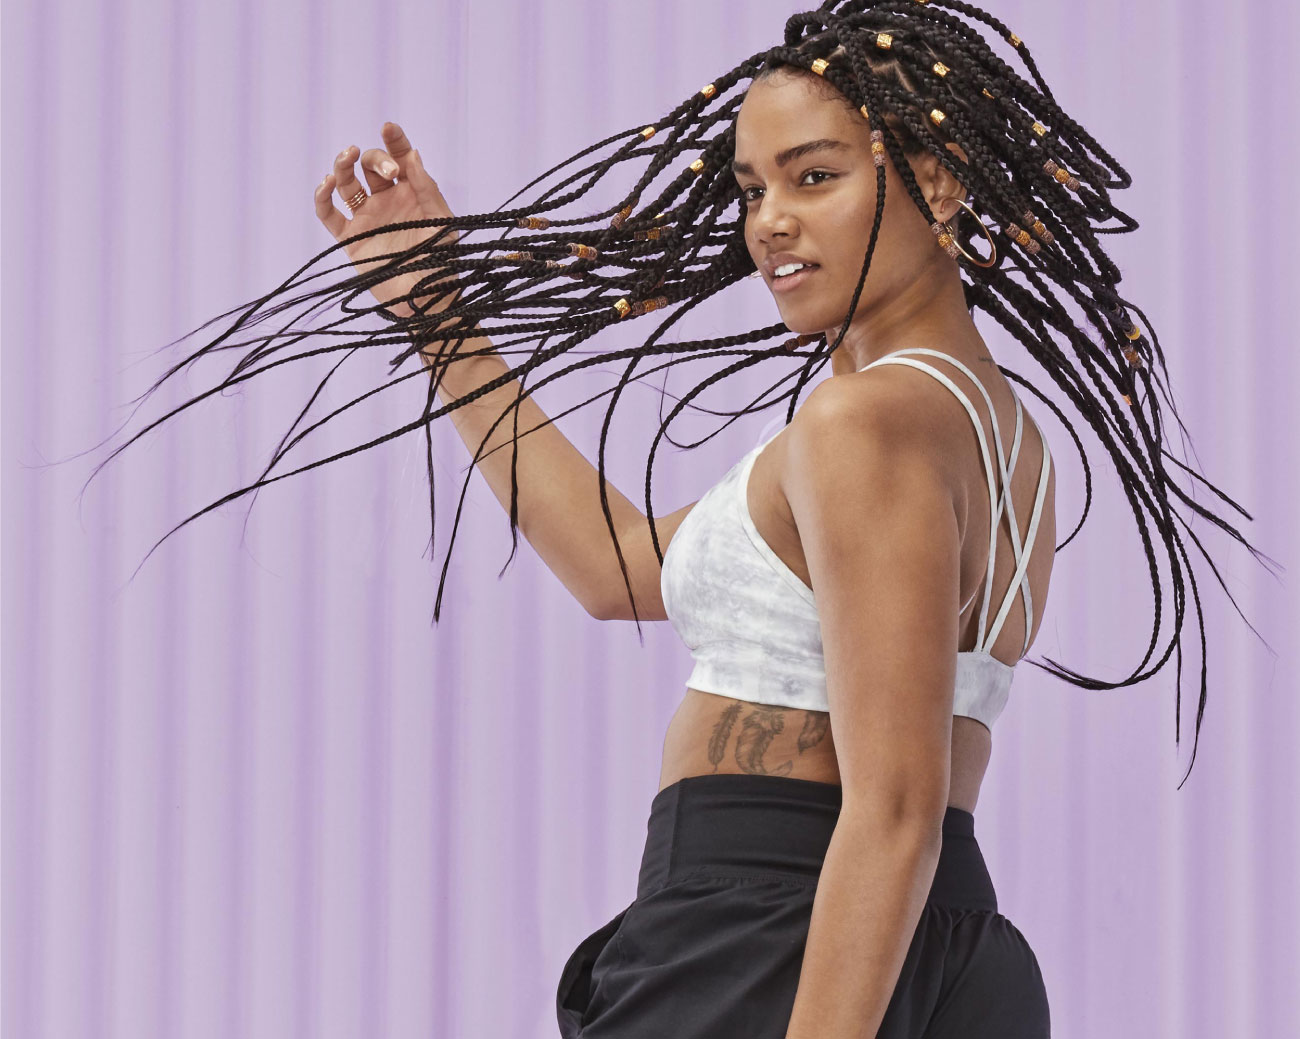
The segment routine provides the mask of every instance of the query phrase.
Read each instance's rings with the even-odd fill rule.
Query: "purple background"
[[[152,352],[223,310],[268,291],[331,240],[313,214],[311,192],[343,145],[376,146],[384,119],[402,122],[458,212],[490,209],[533,175],[607,133],[651,120],[744,57],[778,40],[790,0],[758,2],[192,3],[7,0],[4,7],[3,1028],[7,1037],[553,1036],[558,970],[577,942],[632,899],[666,723],[680,698],[690,659],[669,626],[594,622],[526,546],[498,581],[510,545],[505,514],[475,473],[438,628],[428,621],[466,451],[449,423],[435,429],[440,516],[437,552],[429,559],[422,433],[266,488],[243,532],[248,497],[185,527],[128,580],[150,546],[181,519],[252,478],[313,387],[321,366],[288,366],[147,435],[75,497],[103,449],[75,458],[130,418],[130,402],[202,335],[163,355]],[[1091,694],[1022,666],[999,727],[975,822],[1005,913],[1026,933],[1044,967],[1056,1036],[1273,1036],[1300,1032],[1295,979],[1300,928],[1295,595],[1207,522],[1194,524],[1246,614],[1278,653],[1256,641],[1198,560],[1210,650],[1210,699],[1193,777],[1176,793],[1191,747],[1200,651],[1188,597],[1182,752],[1174,753],[1174,666],[1140,687]],[[991,0],[988,7],[1027,40],[1062,102],[1135,176],[1117,202],[1144,223],[1138,234],[1109,239],[1129,296],[1148,309],[1169,355],[1173,387],[1205,473],[1256,516],[1246,535],[1289,568],[1295,567],[1297,354],[1288,304],[1300,279],[1286,217],[1293,204],[1296,5],[1260,0],[1061,3]],[[1085,532],[1060,556],[1042,634],[1032,651],[1109,679],[1127,675],[1148,641],[1152,601],[1133,523],[1104,450],[1089,438],[1098,492]],[[753,443],[771,413],[738,425],[692,456],[661,450],[654,507],[661,514],[692,500]],[[423,403],[422,379],[408,380],[321,432],[295,456],[301,464],[412,420]],[[636,501],[657,398],[649,382],[625,394],[611,439],[610,478]],[[691,325],[720,334],[777,320],[765,289],[739,285]],[[1056,451],[1062,538],[1081,509],[1083,473],[1057,420],[1030,400]],[[146,404],[129,432],[214,382],[233,359],[200,364]],[[388,349],[357,354],[320,406],[339,405],[385,377]],[[613,383],[610,366],[539,398],[550,414]],[[980,318],[998,359],[1045,386],[1046,376],[1005,333]],[[601,407],[559,423],[593,460]],[[768,369],[726,393],[733,407],[779,373]]]

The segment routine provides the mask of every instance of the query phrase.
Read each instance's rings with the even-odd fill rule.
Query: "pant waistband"
[[[684,778],[658,792],[652,801],[638,883],[638,898],[696,872],[710,870],[766,874],[816,883],[843,802],[840,785],[787,777],[740,774],[710,774]],[[996,892],[974,833],[974,814],[949,805],[942,824],[943,843],[928,902],[962,908],[997,910]]]

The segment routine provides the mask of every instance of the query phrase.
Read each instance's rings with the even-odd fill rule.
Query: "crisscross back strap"
[[[883,363],[899,364],[925,371],[952,392],[967,411],[977,434],[988,485],[990,505],[990,548],[985,580],[985,593],[978,624],[975,651],[987,653],[999,634],[1017,590],[1023,594],[1026,618],[1024,643],[1020,656],[1027,652],[1033,625],[1032,601],[1027,573],[1028,562],[1036,536],[1050,472],[1050,453],[1045,439],[1038,430],[1043,449],[1043,461],[1036,498],[1025,541],[1022,548],[1010,490],[1011,477],[1018,459],[1023,430],[1023,409],[1019,396],[1012,391],[1016,412],[1016,425],[1009,462],[1004,460],[1000,431],[991,398],[983,384],[964,363],[944,352],[926,348],[908,348],[887,354],[865,366],[859,372]],[[928,363],[901,355],[914,352],[942,358],[963,372],[976,386],[989,411],[1002,490],[997,493],[988,443],[978,414],[969,397],[946,375]],[[998,529],[1004,506],[1006,511],[1011,542],[1017,565],[1014,575],[990,628],[985,632],[991,602]]]

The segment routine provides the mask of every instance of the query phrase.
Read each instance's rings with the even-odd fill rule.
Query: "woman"
[[[1052,455],[1038,423],[1007,380],[1023,384],[1059,416],[1088,462],[1065,414],[995,360],[972,320],[974,306],[993,316],[1036,359],[1110,452],[1133,510],[1159,600],[1158,547],[1166,553],[1175,589],[1175,633],[1150,672],[1160,618],[1143,664],[1124,682],[1102,682],[1054,664],[1042,669],[1088,689],[1133,684],[1162,666],[1180,640],[1186,555],[1169,492],[1245,544],[1239,532],[1179,490],[1164,467],[1155,344],[1133,322],[1097,235],[1137,228],[1109,199],[1129,176],[1055,101],[1021,39],[983,11],[954,0],[832,3],[788,19],[784,42],[720,76],[657,123],[600,142],[547,175],[614,144],[613,152],[516,209],[456,218],[400,127],[384,125],[384,148],[344,149],[316,192],[316,212],[358,270],[343,289],[374,296],[381,314],[432,370],[429,407],[407,430],[449,413],[511,521],[589,613],[605,619],[670,620],[696,657],[685,695],[668,728],[635,901],[573,950],[556,992],[560,1034],[572,1039],[1048,1036],[1048,999],[1034,950],[998,905],[973,829],[973,812],[1015,668],[1036,638],[1057,545]],[[608,410],[644,360],[742,355],[677,402],[656,436],[711,383],[766,359],[798,362],[785,425],[746,454],[698,501],[663,516],[641,509],[604,480],[605,421],[596,468],[565,438],[529,396],[550,378],[599,361],[628,361]],[[777,302],[781,324],[717,340],[669,343],[664,335],[682,312],[744,276],[762,275]],[[610,324],[675,307],[648,338],[573,364],[525,389],[524,380]],[[617,165],[639,161],[648,166],[630,193],[595,217],[558,215]],[[1032,85],[992,51],[979,26],[991,28],[1029,70]],[[829,357],[832,373],[797,407],[800,392]],[[514,368],[502,356],[519,341],[539,344]],[[283,442],[266,474],[312,427]],[[485,245],[467,239],[496,227],[507,231]],[[792,332],[799,338],[761,349],[750,345]],[[260,345],[241,369],[270,354]]]

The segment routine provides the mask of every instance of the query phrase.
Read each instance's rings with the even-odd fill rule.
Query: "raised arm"
[[[519,405],[518,513],[520,530],[548,567],[593,616],[602,619],[632,619],[631,608],[601,505],[597,468],[552,423],[530,396]],[[660,590],[660,564],[655,555],[645,514],[606,479],[605,488],[641,620],[665,620]],[[468,448],[473,452],[494,422],[519,394],[518,380],[511,380],[476,400],[449,413]],[[499,355],[487,353],[452,361],[438,386],[438,394],[446,404],[503,375],[508,365]],[[495,428],[476,466],[505,510],[510,509],[512,420],[507,418]],[[693,505],[655,520],[662,552]],[[491,348],[487,336],[468,340],[461,349],[468,352]]]
[[[548,567],[591,615],[603,619],[624,619],[633,615],[601,503],[598,471],[561,432],[529,397],[519,406],[518,518],[520,530]],[[342,151],[315,194],[317,216],[338,241],[390,223],[451,217],[451,212],[438,186],[399,126],[389,122],[380,131],[386,146],[355,154],[352,145]],[[645,620],[665,620],[659,589],[660,568],[644,513],[606,480],[606,496],[627,566],[638,615]],[[505,360],[494,352],[489,338],[483,335],[461,344],[456,354],[485,352],[452,360],[439,383],[437,392],[445,404],[463,397],[509,370]],[[490,425],[517,399],[520,387],[513,379],[480,398],[449,413],[471,453],[477,450]],[[511,493],[511,448],[491,451],[513,437],[512,417],[497,425],[476,466],[508,513]],[[371,269],[368,258],[403,251],[430,235],[428,228],[413,228],[345,243],[344,247],[360,272]],[[411,310],[405,301],[418,276],[407,274],[372,286],[371,293],[395,313]],[[691,505],[655,521],[663,550]],[[354,215],[349,220],[332,202],[332,189],[349,202]],[[367,196],[353,169],[358,158],[370,192]]]

